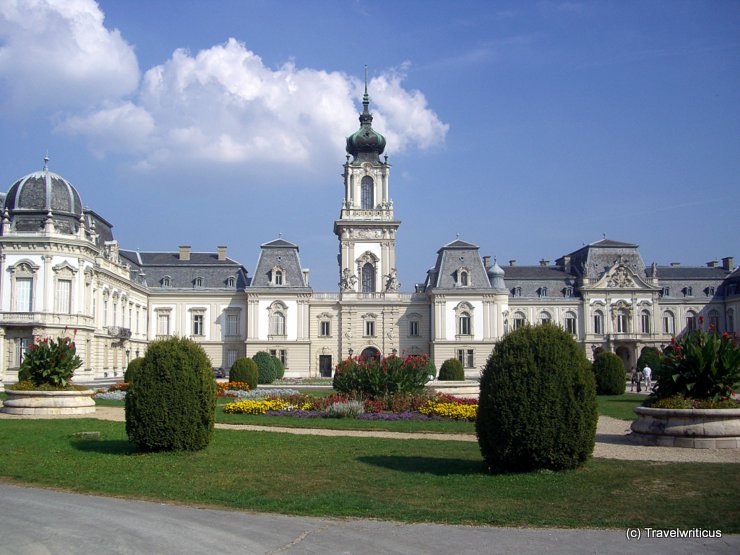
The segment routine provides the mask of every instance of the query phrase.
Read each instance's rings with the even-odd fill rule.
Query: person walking
[[[651,386],[651,377],[652,369],[646,364],[642,372],[645,380],[645,384],[646,390],[649,390]]]
[[[632,366],[632,367],[630,371],[630,391],[633,392],[637,381],[637,370],[635,366]]]

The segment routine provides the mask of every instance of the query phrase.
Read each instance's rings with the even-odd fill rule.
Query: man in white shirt
[[[643,368],[643,377],[644,375],[646,389],[649,389],[651,385],[651,375],[652,371],[650,367],[647,365]]]

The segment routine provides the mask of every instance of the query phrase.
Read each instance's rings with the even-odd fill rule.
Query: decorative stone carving
[[[397,278],[397,270],[393,267],[390,272],[386,277],[386,288],[385,286],[386,291],[397,291],[400,289],[401,285]]]
[[[608,281],[607,284],[608,287],[624,288],[629,287],[634,287],[635,283],[633,279],[627,270],[624,266],[619,266],[614,272]]]
[[[342,292],[350,291],[354,291],[355,287],[357,283],[357,278],[354,274],[350,274],[350,270],[346,267],[343,271],[339,284]]]

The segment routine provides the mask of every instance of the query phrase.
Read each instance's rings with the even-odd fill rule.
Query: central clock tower
[[[380,156],[386,147],[386,139],[372,128],[373,117],[369,110],[369,100],[366,81],[363,99],[363,111],[360,115],[360,128],[346,140],[347,160],[343,167],[344,195],[339,219],[335,221],[334,231],[339,240],[339,288],[344,293],[378,293],[398,291],[400,286],[396,272],[395,246],[396,232],[401,222],[394,219],[393,203],[390,197],[388,184],[390,168],[386,155],[381,162]]]

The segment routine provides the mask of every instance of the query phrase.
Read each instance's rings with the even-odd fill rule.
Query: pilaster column
[[[44,272],[42,288],[42,300],[44,304],[43,308],[43,312],[47,313],[51,312],[51,304],[54,297],[52,274],[51,268],[52,256],[47,254],[48,255],[43,255],[43,270]]]

